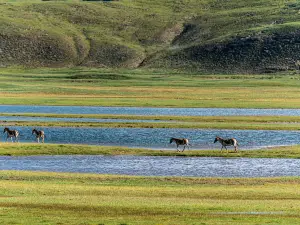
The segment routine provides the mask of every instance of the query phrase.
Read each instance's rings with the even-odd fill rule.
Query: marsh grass
[[[0,116],[10,116],[14,117],[23,116],[31,117],[66,118],[82,118],[105,119],[141,120],[145,120],[144,122],[135,122],[129,121],[119,122],[115,121],[107,122],[104,121],[100,122],[58,122],[40,121],[4,121],[0,124],[4,126],[37,126],[44,127],[48,126],[65,127],[112,127],[119,128],[117,127],[140,128],[186,128],[219,129],[223,129],[266,130],[300,130],[300,116],[150,116],[128,115],[116,115],[94,114],[86,114],[82,115],[76,114],[49,114],[27,113],[0,113]],[[152,120],[148,122],[147,120]]]
[[[127,106],[150,107],[194,107],[255,108],[300,108],[299,90],[300,84],[298,74],[284,76],[280,74],[272,76],[252,75],[247,76],[231,75],[199,75],[162,70],[161,71],[145,70],[113,70],[80,68],[68,69],[15,69],[12,68],[0,70],[0,85],[1,89],[0,104],[68,105]]]
[[[0,171],[0,203],[2,212],[1,221],[6,224],[16,223],[29,224],[239,224],[243,223],[250,224],[272,223],[281,224],[295,224],[299,218],[300,207],[296,203],[299,199],[299,192],[300,182],[298,178],[212,178],[146,177],[107,175],[58,173],[18,171]]]
[[[187,150],[183,152],[177,152],[174,150],[155,150],[139,148],[132,148],[113,146],[98,146],[86,145],[64,144],[42,144],[20,143],[0,143],[0,155],[7,156],[15,156],[38,155],[127,155],[150,156],[165,156],[188,157],[238,157],[261,158],[300,158],[300,145],[293,146],[270,148],[255,150],[243,150],[236,153],[231,150],[227,153],[226,151],[220,152],[220,150]]]

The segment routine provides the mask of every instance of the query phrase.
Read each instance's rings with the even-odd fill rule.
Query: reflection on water
[[[24,170],[43,171],[66,172],[94,173],[107,174],[143,175],[144,176],[178,176],[201,177],[265,177],[288,176],[300,176],[300,159],[272,159],[230,158],[208,158],[186,157],[162,157],[140,156],[93,156],[41,156],[19,157],[0,157],[0,170]]]
[[[220,136],[224,138],[230,138],[234,137],[239,141],[240,149],[256,149],[266,147],[299,144],[299,140],[300,132],[296,131],[245,130],[231,130],[199,129],[185,129],[143,128],[85,128],[55,127],[46,127],[42,129],[45,131],[46,137],[45,142],[52,143],[65,143],[80,144],[103,145],[108,145],[134,147],[138,147],[160,149],[175,149],[175,144],[169,144],[169,139],[172,137],[185,138],[189,139],[193,149],[220,149],[220,143],[213,143],[215,136]],[[16,129],[20,132],[20,142],[30,142],[34,141],[34,137],[31,133],[31,127],[10,127]],[[4,141],[5,136],[4,134],[3,139]]]
[[[44,113],[67,114],[108,114],[131,115],[174,115],[207,116],[215,116],[238,115],[277,115],[296,116],[300,116],[300,109],[248,109],[226,108],[158,108],[136,107],[102,107],[80,106],[41,106],[19,105],[0,105],[0,112],[5,113]]]

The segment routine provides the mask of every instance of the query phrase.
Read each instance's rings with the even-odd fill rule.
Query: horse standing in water
[[[182,151],[183,152],[187,146],[189,150],[189,145],[190,147],[188,139],[183,139],[171,138],[170,140],[170,144],[174,141],[176,143],[177,147],[177,151],[179,151],[178,147],[180,146],[178,145],[183,145],[184,147]]]
[[[227,151],[228,153],[228,150],[226,146],[234,146],[234,149],[236,153],[238,150],[237,148],[238,144],[237,140],[234,138],[228,139],[224,139],[220,137],[216,137],[214,141],[214,143],[219,142],[220,142],[222,146],[221,151],[222,153],[222,149],[225,148]]]
[[[11,141],[13,142],[13,138],[15,138],[15,142],[19,142],[19,137],[18,139],[19,135],[19,132],[16,130],[10,130],[9,128],[5,127],[3,133],[7,132],[6,143],[9,137],[10,139],[11,137]]]
[[[44,131],[41,130],[41,131],[34,129],[31,131],[33,132],[31,133],[36,135],[37,142],[39,143],[39,139],[41,138],[42,139],[42,143],[44,143],[44,140],[45,136]]]

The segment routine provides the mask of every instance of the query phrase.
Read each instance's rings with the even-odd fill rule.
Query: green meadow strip
[[[268,75],[208,75],[168,71],[132,70],[112,70],[85,68],[37,69],[15,69],[5,68],[0,71],[0,104],[19,105],[47,105],[108,106],[160,107],[166,107],[233,108],[300,108],[299,88],[300,86],[299,75],[282,74]],[[116,76],[121,77],[125,76],[130,79],[110,79]],[[74,79],[74,76],[79,76],[83,79]]]
[[[45,121],[25,121],[4,121],[0,122],[0,125],[5,126],[17,126],[50,127],[100,127],[123,128],[171,128],[216,129],[227,129],[250,130],[300,130],[300,116],[147,116],[125,115],[101,115],[89,114],[85,115],[71,114],[43,114],[21,113],[1,113],[0,116],[9,116],[16,117],[21,116],[55,118],[79,118],[108,119],[115,120],[113,119],[134,120],[146,120],[141,122],[126,121],[122,122],[105,122],[107,121],[99,122],[65,122]]]
[[[228,152],[224,151],[222,153],[219,149],[213,150],[186,150],[183,152],[178,152],[175,150],[155,150],[139,148],[132,148],[113,146],[98,146],[86,145],[64,144],[42,144],[20,143],[0,143],[0,155],[7,156],[15,156],[38,155],[126,155],[149,156],[166,156],[189,157],[237,157],[260,158],[300,158],[300,145],[292,146],[271,148],[256,150],[242,150],[236,153],[231,148]]]
[[[299,220],[300,205],[296,203],[299,201],[300,179],[296,177],[262,178],[200,178],[178,177],[151,177],[116,175],[40,172],[18,171],[0,171],[0,193],[1,223],[6,224],[112,224],[139,224],[143,225],[158,224],[214,224],[218,225],[225,224],[297,224]]]
[[[156,116],[148,115],[124,115],[102,114],[62,114],[40,113],[0,113],[0,116],[12,116],[16,117],[20,116],[35,117],[39,117],[62,118],[82,118],[105,119],[118,119],[141,120],[173,121],[192,122],[263,122],[268,123],[283,122],[296,123],[300,123],[300,116],[185,116],[163,115],[154,115]]]

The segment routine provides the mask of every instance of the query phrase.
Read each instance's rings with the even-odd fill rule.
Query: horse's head
[[[220,139],[220,137],[216,137],[214,141],[214,143],[218,142]]]
[[[38,130],[34,129],[32,130],[32,134],[33,134]]]
[[[170,140],[170,144],[173,142],[174,138],[171,138]]]
[[[4,133],[9,130],[7,127],[5,127],[3,133]]]

